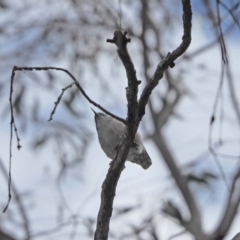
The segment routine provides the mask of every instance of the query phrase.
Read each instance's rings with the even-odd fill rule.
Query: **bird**
[[[109,158],[113,160],[116,156],[117,152],[117,147],[119,143],[121,138],[124,133],[126,126],[124,123],[110,116],[100,112],[96,112],[92,109],[95,115],[94,117],[99,141],[102,149]],[[126,160],[139,165],[144,169],[148,169],[152,164],[151,158],[149,156],[143,144],[142,139],[139,133],[137,132],[134,139],[132,148],[131,146]]]

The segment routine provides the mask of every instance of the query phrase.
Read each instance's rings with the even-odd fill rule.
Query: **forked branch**
[[[183,10],[183,22],[184,34],[180,46],[175,50],[167,55],[159,64],[153,77],[149,81],[143,91],[139,101],[137,101],[138,86],[140,82],[137,80],[135,68],[127,49],[127,45],[130,41],[130,39],[126,37],[126,33],[122,33],[121,31],[115,31],[113,39],[107,40],[108,42],[115,43],[118,49],[117,50],[119,56],[125,68],[128,81],[127,93],[126,93],[128,104],[128,114],[127,125],[125,133],[117,147],[117,157],[112,161],[106,177],[102,185],[101,202],[100,208],[98,213],[96,229],[94,239],[97,240],[107,240],[108,238],[109,224],[112,213],[115,194],[118,181],[124,166],[125,161],[130,147],[133,143],[132,143],[140,122],[145,113],[145,108],[152,91],[157,85],[159,81],[163,76],[164,71],[169,67],[173,67],[176,59],[184,53],[190,44],[191,40],[191,22],[192,14],[190,0],[182,0]]]
[[[14,115],[13,98],[13,90],[14,78],[17,70],[18,71],[44,71],[53,70],[62,71],[68,74],[73,81],[73,82],[64,88],[63,89],[56,102],[50,116],[49,121],[51,121],[54,114],[58,105],[60,102],[63,95],[65,91],[74,85],[76,85],[79,90],[88,101],[96,107],[100,109],[107,114],[116,119],[126,124],[126,120],[119,117],[113,114],[105,109],[90,98],[83,89],[80,84],[74,76],[67,70],[62,68],[52,67],[22,67],[14,66],[12,70],[10,86],[10,94],[9,98],[11,114],[10,129],[10,136],[9,157],[9,167],[8,188],[8,200],[6,205],[3,211],[5,213],[8,208],[9,204],[11,200],[11,173],[12,155],[12,151],[13,129],[14,131],[17,142],[17,147],[20,151],[21,146],[20,143],[20,138],[18,134],[18,130],[15,121]]]

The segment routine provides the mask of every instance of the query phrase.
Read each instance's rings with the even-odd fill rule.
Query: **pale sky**
[[[32,200],[25,199],[26,205],[29,210],[31,219],[33,223],[32,228],[33,233],[52,228],[56,225],[56,216],[59,209],[55,202],[63,204],[63,217],[66,221],[71,214],[78,213],[83,217],[91,216],[96,219],[100,203],[101,185],[108,170],[109,160],[101,149],[97,137],[93,115],[90,109],[90,104],[83,100],[90,117],[89,123],[93,132],[93,138],[86,155],[86,159],[78,175],[77,169],[72,171],[75,179],[63,181],[61,185],[62,193],[58,191],[55,181],[59,163],[54,159],[54,151],[51,145],[45,150],[32,153],[28,147],[29,139],[21,138],[23,147],[21,151],[17,151],[14,143],[13,147],[12,178],[19,191],[35,191]],[[184,83],[189,93],[181,102],[176,111],[183,116],[182,120],[174,119],[168,123],[164,131],[170,147],[172,148],[179,165],[183,164],[207,151],[208,147],[208,138],[209,124],[220,75],[221,60],[219,47],[217,46],[209,51],[200,55],[192,62],[178,60],[176,64],[188,71],[184,76]],[[151,142],[145,141],[145,146],[153,162],[152,166],[146,171],[137,165],[127,162],[117,187],[117,191],[114,203],[114,207],[142,205],[142,210],[133,212],[121,219],[117,220],[112,219],[111,230],[127,229],[127,225],[133,221],[139,223],[142,216],[150,211],[159,211],[160,204],[170,198],[181,207],[181,199],[175,188],[175,184],[169,178],[169,173]],[[221,216],[219,209],[224,203],[226,192],[225,186],[220,179],[218,183],[213,184],[213,190],[194,190],[199,201],[203,207],[203,219],[205,230],[212,230]],[[230,103],[229,92],[226,80],[223,87],[224,97],[224,108],[226,119],[223,126],[223,138],[231,142],[224,145],[223,152],[227,154],[239,155],[239,130],[235,116]],[[240,46],[233,41],[228,46],[229,59],[235,79],[236,89],[240,88],[239,76],[240,72],[238,57],[240,52]],[[161,239],[166,240],[173,234],[178,234],[182,230],[168,218],[159,214],[159,235]],[[1,151],[0,156],[6,166],[8,165],[9,145],[9,130],[6,122],[0,128],[1,136],[0,141]],[[194,23],[192,43],[188,51],[193,51],[206,42],[206,38],[201,29],[201,19],[195,18]],[[210,154],[206,154],[201,167],[208,167],[218,173],[220,173]],[[240,216],[237,216],[225,240],[231,239],[240,229]],[[7,200],[7,183],[0,177],[1,207]],[[220,160],[229,175],[239,162],[227,159]],[[124,89],[126,81],[118,84],[115,89],[117,101],[124,101]],[[61,233],[53,235],[47,239],[66,239],[73,228],[67,226]],[[103,103],[101,94],[96,93],[97,89],[91,89],[88,83],[85,90],[93,96],[96,102]],[[46,109],[50,109],[53,104],[48,97],[44,97]],[[207,71],[193,67],[202,62],[207,67]],[[175,238],[179,240],[192,240],[191,236],[183,235]],[[12,199],[8,214],[13,213],[16,207]],[[177,44],[182,35],[179,31],[174,38]],[[124,106],[120,109],[114,108],[115,113],[123,112]],[[80,224],[77,227],[77,233],[84,231]],[[11,234],[13,231],[12,226],[7,225]],[[0,219],[4,219],[4,215],[0,212]],[[118,95],[120,86],[123,92]],[[33,239],[46,239],[44,236]],[[160,82],[158,88],[165,82]],[[218,131],[216,123],[216,137]],[[33,95],[38,93],[33,90]],[[16,234],[21,237],[21,232]],[[131,44],[129,50],[131,54]]]

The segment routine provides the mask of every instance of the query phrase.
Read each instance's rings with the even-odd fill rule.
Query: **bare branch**
[[[187,182],[185,176],[182,175],[175,162],[175,160],[170,151],[162,135],[161,130],[167,120],[172,113],[174,108],[178,102],[182,94],[179,88],[174,85],[170,85],[174,90],[176,94],[175,99],[170,103],[164,103],[163,107],[159,113],[156,113],[153,109],[151,101],[149,101],[149,105],[153,118],[153,123],[156,130],[152,136],[153,140],[163,157],[174,179],[184,198],[189,210],[191,214],[191,218],[188,224],[184,224],[182,225],[196,236],[195,232],[196,233],[201,236],[202,232],[201,223],[201,218],[200,213],[193,195],[190,190]],[[184,30],[185,39],[183,36],[183,43],[186,39],[186,47],[189,43],[187,42],[191,40],[191,34],[190,30],[185,29],[187,26],[191,29],[191,24],[186,23]],[[144,13],[143,19],[147,18],[147,22],[151,21],[150,20],[144,10],[148,7],[144,0],[142,0],[142,16]],[[154,84],[157,84],[159,80],[156,78],[159,65],[154,76],[150,80],[147,86],[144,90],[148,87],[151,92],[151,80],[154,81]],[[147,69],[150,64],[146,53],[145,52],[145,46],[143,46],[144,56],[144,60]],[[171,83],[170,79],[171,79],[169,71],[166,71],[166,76],[169,83]],[[147,100],[143,95],[144,91],[139,101],[140,102],[141,100],[143,104],[146,104],[142,101]],[[145,41],[144,36],[141,36],[142,42],[146,45]],[[191,20],[191,14],[188,14],[189,19]],[[147,79],[147,73],[145,70],[145,76]],[[139,115],[140,113],[140,103],[139,104]],[[147,27],[143,24],[143,29]],[[183,53],[185,48],[179,48],[182,49]],[[160,69],[162,72],[163,74],[163,69]],[[161,75],[159,79],[162,77]]]
[[[230,65],[228,65],[226,66],[226,70],[228,85],[231,95],[230,93],[230,96],[234,110],[235,110],[236,117],[239,125],[240,127],[240,115],[239,102],[237,96],[236,89],[237,89],[235,85],[234,84],[234,80],[230,67]]]
[[[228,59],[226,46],[224,37],[221,24],[221,19],[219,5],[219,1],[217,0],[217,19],[218,19],[217,23],[220,37],[219,41],[221,49],[222,56],[222,60],[224,63],[224,64],[228,63]]]
[[[59,104],[64,93],[68,88],[70,88],[75,84],[77,83],[74,82],[70,84],[69,85],[62,89],[62,91],[57,100],[54,104],[55,104],[54,108],[51,113],[50,117],[48,121],[51,121],[54,114],[58,105]]]
[[[183,176],[181,172],[178,168],[172,155],[161,133],[161,131],[155,131],[155,133],[153,136],[154,142],[164,159],[174,179],[184,198],[189,210],[191,214],[191,219],[182,226],[184,227],[196,237],[196,236],[200,237],[196,239],[206,239],[202,229],[201,220],[201,216],[195,200],[194,197],[189,188],[186,177]]]
[[[68,74],[72,79],[75,83],[75,84],[79,90],[83,95],[89,102],[90,103],[104,112],[110,116],[126,124],[126,120],[119,117],[113,114],[105,109],[100,105],[98,104],[89,97],[83,89],[80,84],[74,76],[67,70],[62,68],[52,67],[22,67],[14,66],[13,71],[14,75],[15,73],[15,71],[23,71],[25,70],[30,71],[34,71],[34,70],[38,71],[42,71],[53,70],[62,71]]]
[[[239,233],[237,234],[236,234],[232,240],[240,240],[240,233]]]
[[[97,221],[97,225],[94,237],[95,240],[107,240],[108,238],[109,227],[110,219],[112,215],[113,205],[117,184],[121,174],[124,168],[124,164],[126,160],[129,150],[130,146],[132,146],[133,142],[139,123],[136,118],[138,108],[137,97],[138,85],[139,83],[136,77],[136,72],[133,64],[127,50],[127,43],[130,42],[130,39],[126,38],[126,33],[123,34],[121,31],[115,31],[113,39],[106,41],[117,44],[118,50],[118,54],[124,65],[127,73],[128,83],[127,93],[128,107],[128,118],[126,130],[121,139],[117,147],[117,154],[115,158],[111,163],[106,177],[102,185],[101,200],[100,208],[98,214]]]
[[[61,223],[54,227],[50,229],[45,229],[41,231],[31,234],[31,237],[35,238],[39,237],[46,236],[53,234],[60,231],[64,228],[68,226],[73,224],[73,222],[71,218],[71,217],[66,221]],[[23,239],[26,240],[28,239]]]
[[[235,2],[237,3],[231,7],[231,9],[227,7],[227,5],[223,2],[219,0],[217,0],[218,4],[222,5],[222,7],[226,9],[232,17],[233,21],[235,22],[239,29],[240,29],[240,25],[238,19],[235,15],[233,11],[237,9],[239,5],[239,2]]]
[[[199,54],[201,54],[208,50],[212,47],[217,43],[219,43],[220,39],[220,36],[217,36],[216,39],[209,43],[208,43],[196,50],[191,53],[188,53],[184,55],[184,58],[187,59],[187,60],[197,56]],[[235,25],[233,22],[231,25],[227,27],[228,28],[224,31],[223,35],[226,36],[228,34],[234,29]]]
[[[126,130],[120,141],[119,145],[117,147],[117,156],[111,163],[108,173],[102,185],[101,202],[97,220],[97,225],[94,240],[108,240],[109,224],[113,207],[113,202],[115,195],[116,187],[124,165],[128,152],[133,140],[140,122],[145,112],[145,108],[152,91],[157,85],[159,81],[162,77],[164,72],[169,66],[174,67],[174,60],[184,53],[188,47],[191,41],[191,18],[192,14],[191,9],[190,0],[182,0],[184,15],[183,13],[184,30],[183,43],[171,54],[169,53],[165,59],[160,63],[153,77],[143,91],[143,92],[138,104],[137,100],[138,84],[141,82],[137,80],[135,69],[127,50],[127,43],[131,41],[126,37],[126,33],[123,34],[121,31],[115,31],[113,39],[108,39],[107,42],[115,43],[118,48],[118,53],[126,70],[128,81],[127,94],[126,92],[128,103],[128,120]]]
[[[117,155],[115,159],[111,163],[106,177],[104,181],[102,186],[101,199],[101,203],[97,219],[97,225],[94,237],[95,240],[107,240],[108,238],[109,227],[110,219],[112,215],[114,196],[115,198],[116,187],[122,171],[124,168],[124,164],[127,157],[128,152],[133,140],[130,135],[128,129],[127,131],[127,127],[124,135],[123,135],[119,144],[117,148]]]
[[[126,71],[128,82],[128,86],[126,89],[126,94],[128,102],[128,123],[132,125],[136,120],[138,106],[137,97],[138,90],[138,86],[141,82],[142,81],[138,81],[136,75],[136,71],[133,63],[127,49],[127,43],[130,42],[130,38],[126,38],[127,32],[122,33],[121,31],[116,31],[115,30],[113,39],[109,39],[106,41],[110,42],[115,43],[118,49],[117,51],[120,59],[121,59]]]
[[[18,193],[17,189],[13,183],[12,184],[12,190],[19,209],[19,211],[22,217],[24,229],[26,234],[26,240],[29,240],[30,238],[30,226],[28,218],[24,207],[19,193]],[[0,168],[2,172],[6,179],[8,178],[8,174],[7,171],[4,166],[1,159],[0,160]]]
[[[150,79],[147,85],[144,89],[139,100],[139,104],[138,119],[139,117],[140,121],[145,113],[145,107],[148,101],[150,95],[152,91],[157,85],[159,81],[163,76],[164,71],[169,67],[174,67],[174,61],[180,56],[184,53],[189,46],[191,42],[191,22],[192,16],[191,5],[190,0],[182,0],[183,10],[183,24],[184,34],[183,32],[182,42],[177,49],[175,49],[172,53],[168,53],[166,57],[159,63],[156,70],[154,74]]]
[[[10,129],[10,133],[9,154],[9,171],[8,176],[9,174],[8,181],[8,200],[6,205],[4,209],[3,208],[3,213],[5,213],[8,208],[9,205],[11,200],[11,173],[12,155],[12,143],[13,133],[13,129],[14,127],[15,134],[17,141],[17,147],[20,151],[21,146],[20,143],[20,139],[18,135],[17,128],[15,122],[13,110],[13,103],[12,99],[13,91],[13,84],[15,73],[15,72],[14,68],[13,68],[11,76],[10,90],[10,94],[9,98],[11,113]]]
[[[210,152],[213,156],[217,166],[219,168],[221,176],[226,186],[230,193],[230,188],[225,174],[223,168],[213,147],[212,146],[212,136],[213,126],[215,122],[217,108],[220,97],[221,97],[222,87],[224,79],[224,75],[225,65],[222,64],[222,68],[219,85],[218,88],[216,95],[214,104],[211,118],[210,123],[209,134],[209,138],[208,142],[209,146],[209,150]]]
[[[186,234],[186,230],[184,230],[180,232],[169,237],[168,240],[171,240],[180,236],[184,234],[185,232]]]
[[[62,93],[60,95],[50,116],[49,122],[52,118],[52,117],[56,110],[57,106],[60,102],[62,96],[64,92],[74,84],[75,84],[86,99],[92,104],[100,109],[107,114],[116,119],[126,124],[126,120],[116,116],[105,109],[88,97],[88,96],[82,88],[80,84],[72,74],[67,70],[62,68],[50,67],[22,67],[14,66],[12,70],[11,78],[10,91],[10,97],[9,97],[11,113],[10,130],[10,143],[9,166],[9,170],[8,191],[8,201],[5,208],[4,208],[3,212],[6,212],[7,209],[11,200],[11,174],[12,152],[12,143],[13,127],[16,136],[17,142],[17,147],[20,151],[21,146],[20,143],[20,139],[18,135],[17,128],[15,122],[13,110],[13,103],[12,99],[13,87],[13,83],[16,70],[17,71],[34,71],[32,70],[42,71],[55,70],[62,71],[66,73],[73,79],[74,83],[72,83],[66,87],[62,89]]]
[[[1,230],[0,231],[0,239],[5,240],[17,240],[15,239],[11,236],[7,234]]]
[[[231,187],[231,192],[228,199],[225,210],[223,212],[222,218],[220,221],[220,223],[217,228],[212,235],[212,238],[208,238],[211,239],[223,239],[223,238],[227,233],[238,211],[237,211],[240,201],[240,190],[239,192],[240,186],[240,166],[233,179]]]

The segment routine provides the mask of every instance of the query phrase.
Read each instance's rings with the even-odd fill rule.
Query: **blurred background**
[[[16,138],[13,132],[12,161],[12,198],[7,213],[2,213],[8,199],[8,183],[10,128],[11,111],[9,101],[12,66],[39,67],[61,67],[70,71],[77,79],[90,98],[114,114],[126,119],[127,107],[125,92],[127,80],[124,68],[117,54],[115,45],[106,42],[106,38],[112,38],[114,30],[121,28],[131,39],[128,49],[137,71],[137,76],[142,82],[138,89],[140,93],[155,70],[158,63],[179,45],[183,34],[181,1],[171,0],[141,0],[137,1],[123,0],[62,0],[54,1],[40,0],[0,0],[0,196],[0,240],[89,239],[93,239],[100,202],[101,185],[107,173],[110,161],[102,151],[98,142],[92,107],[75,86],[67,90],[62,97],[52,121],[48,121],[54,105],[63,88],[70,84],[72,80],[66,73],[52,70],[46,71],[28,71],[16,72],[13,85],[13,111],[22,149],[18,151]],[[175,68],[166,70],[163,78],[152,94],[143,120],[139,129],[153,164],[146,172],[138,165],[127,162],[118,184],[110,226],[109,239],[179,239],[190,240],[196,238],[184,228],[181,219],[189,219],[189,209],[179,187],[178,177],[184,177],[198,207],[204,232],[211,233],[219,226],[230,194],[226,185],[226,181],[230,185],[236,172],[239,168],[240,115],[239,104],[240,71],[239,64],[240,49],[239,0],[201,0],[192,2],[193,13],[192,34],[192,42],[186,53],[177,60]],[[232,239],[240,230],[240,216],[236,210],[225,239]],[[226,177],[225,182],[218,165],[221,164]],[[215,116],[215,121],[210,125],[211,116]],[[177,169],[177,177],[173,170]]]

